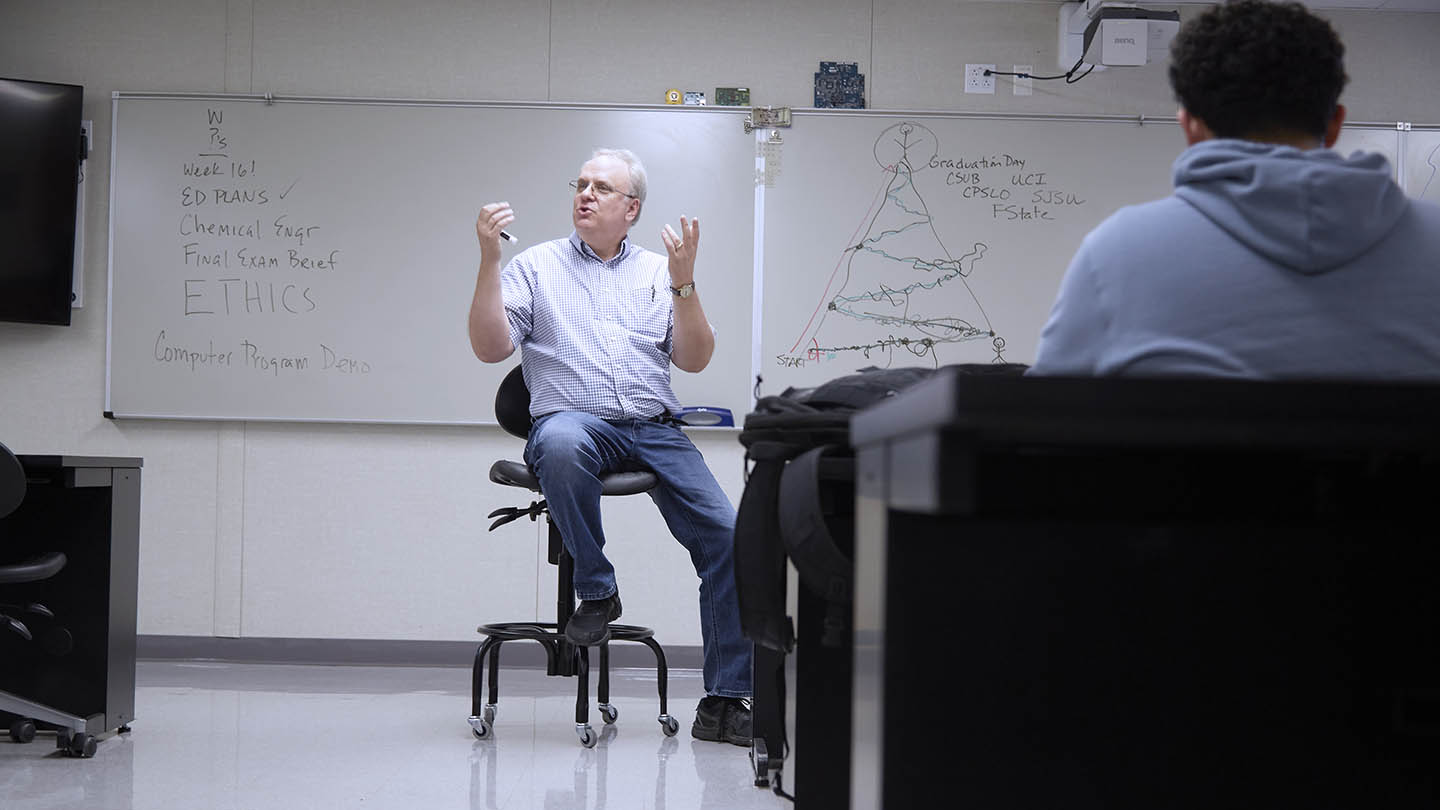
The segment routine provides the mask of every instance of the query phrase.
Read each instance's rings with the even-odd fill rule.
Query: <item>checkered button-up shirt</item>
[[[532,417],[563,410],[584,411],[607,419],[652,417],[680,407],[670,385],[670,355],[673,337],[673,314],[667,258],[624,240],[616,257],[604,262],[573,231],[568,239],[557,239],[529,248],[512,259],[501,272],[501,287],[512,343],[522,350],[523,374],[531,393]]]

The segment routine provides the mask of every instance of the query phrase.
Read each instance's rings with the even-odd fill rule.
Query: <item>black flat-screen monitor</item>
[[[82,126],[83,87],[74,85],[0,78],[0,321],[70,325],[77,196],[83,143]]]

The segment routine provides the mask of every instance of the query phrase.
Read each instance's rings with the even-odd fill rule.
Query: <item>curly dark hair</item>
[[[1177,99],[1190,114],[1202,120],[1217,137],[1241,138],[1280,134],[1323,135],[1348,78],[1343,65],[1344,48],[1332,26],[1296,2],[1277,3],[1264,0],[1238,0],[1217,6],[1186,22],[1172,43],[1169,79]]]

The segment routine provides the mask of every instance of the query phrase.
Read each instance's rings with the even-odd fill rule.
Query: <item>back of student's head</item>
[[[1186,22],[1172,43],[1169,78],[1177,99],[1191,115],[1202,120],[1217,137],[1252,138],[1280,134],[1323,135],[1347,80],[1343,63],[1344,48],[1332,26],[1296,2],[1275,3],[1264,0],[1238,0],[1217,6]]]

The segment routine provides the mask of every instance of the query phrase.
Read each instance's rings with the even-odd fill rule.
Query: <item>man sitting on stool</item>
[[[659,483],[650,493],[675,538],[689,551],[699,578],[705,690],[691,733],[696,738],[750,746],[751,643],[742,635],[733,564],[734,508],[688,437],[667,417],[680,406],[670,386],[670,362],[689,373],[706,368],[714,350],[714,336],[693,283],[700,223],[681,217],[679,235],[667,223],[661,234],[669,259],[633,244],[627,234],[640,215],[646,192],[646,171],[628,150],[601,149],[581,167],[572,203],[573,234],[525,250],[500,269],[500,232],[516,218],[506,201],[484,205],[475,225],[482,256],[469,318],[470,341],[477,358],[490,363],[505,360],[519,345],[524,378],[531,393],[532,427],[525,452],[574,564],[575,591],[581,602],[566,626],[566,638],[577,645],[597,645],[609,639],[608,623],[622,616],[615,572],[604,553],[600,474],[637,467],[653,471]]]

